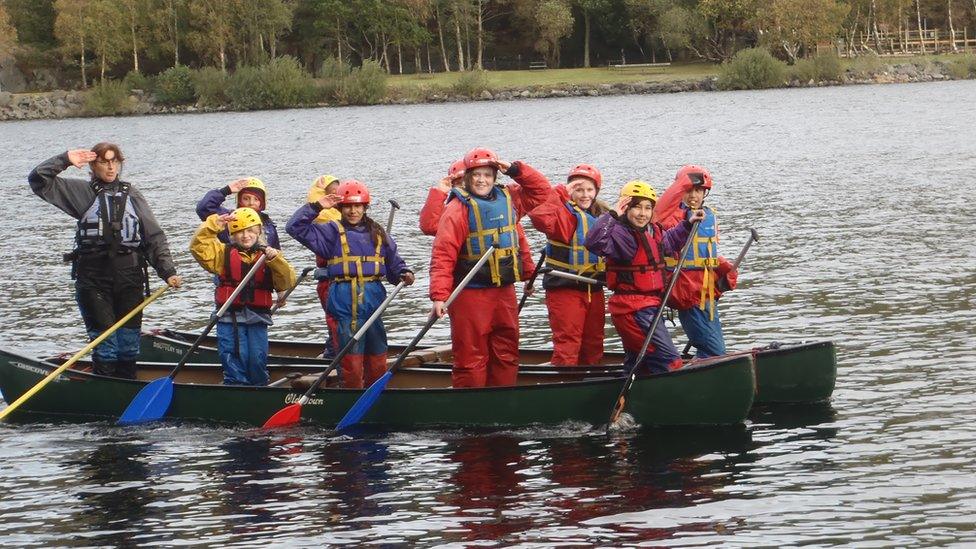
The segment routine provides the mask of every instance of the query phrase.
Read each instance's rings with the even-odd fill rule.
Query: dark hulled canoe
[[[757,383],[756,403],[807,403],[827,401],[831,395],[836,381],[836,351],[832,342],[822,342],[788,344],[774,343],[733,354],[752,353],[755,362]],[[142,334],[142,360],[176,363],[195,338],[195,334],[170,330],[154,330]],[[269,350],[274,356],[269,358],[269,364],[306,364],[310,366],[328,364],[315,356],[322,351],[322,344],[317,343],[282,341],[269,342]],[[403,365],[407,368],[421,364],[430,369],[439,368],[450,370],[451,353],[448,346],[440,346],[417,350]],[[552,366],[538,366],[550,360],[551,350],[520,349],[520,375],[541,371],[553,370]],[[623,353],[605,353],[603,365],[588,368],[577,375],[622,376]],[[206,338],[192,360],[198,362],[219,363],[215,338]],[[402,350],[402,346],[390,346],[390,353],[393,357]]]
[[[517,426],[578,421],[596,425],[605,423],[610,407],[620,388],[621,379],[559,380],[558,373],[550,382],[509,387],[469,389],[424,388],[424,377],[404,369],[394,377],[397,386],[387,389],[363,419],[363,424],[399,427],[446,425],[477,426]],[[755,392],[752,356],[745,354],[705,361],[678,371],[637,379],[625,409],[643,426],[733,425],[742,421],[750,410]],[[215,365],[188,371],[200,377],[209,368],[210,383],[187,383],[191,376],[182,371],[177,377],[173,400],[167,418],[259,424],[301,395],[289,388],[225,386],[218,385],[221,373]],[[19,407],[10,417],[29,418],[31,414],[117,418],[146,382],[123,380],[69,370]],[[0,391],[10,402],[20,396],[58,365],[0,350]],[[354,389],[322,388],[303,409],[303,419],[330,427],[336,423],[363,391]],[[146,378],[156,375],[151,368],[140,368]]]

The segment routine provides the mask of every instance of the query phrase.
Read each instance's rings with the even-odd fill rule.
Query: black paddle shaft
[[[680,257],[666,289],[661,299],[661,303],[653,319],[640,351],[626,378],[623,386],[611,409],[609,425],[613,425],[617,420],[624,407],[626,398],[636,379],[637,372],[646,352],[657,326],[661,320],[666,303],[680,274],[690,247],[693,243],[701,221],[694,221],[685,244],[682,248]]]
[[[739,266],[742,262],[746,254],[750,248],[753,241],[759,242],[759,235],[755,229],[750,228],[750,236],[733,263],[733,270],[737,270]],[[730,289],[726,278],[723,278],[719,280],[717,284],[719,291],[724,292],[728,291]]]
[[[387,235],[391,235],[393,221],[394,217],[396,211],[400,209],[399,203],[395,199],[390,199],[389,202],[391,206],[391,209],[388,217],[386,229]]]
[[[532,288],[535,281],[541,270],[543,264],[546,259],[547,255],[546,249],[542,249],[541,253],[533,274],[523,287],[523,294],[518,305],[518,313],[520,313],[524,306],[529,296],[528,290]]]
[[[273,314],[283,305],[285,301],[292,293],[316,267],[308,267],[303,270],[293,286],[287,290],[284,294],[279,297],[276,304],[271,309],[270,313]]]
[[[184,354],[179,362],[170,373],[168,377],[173,380],[179,371],[185,365],[191,355],[210,332],[216,324],[221,316],[226,312],[252,278],[265,263],[267,256],[263,253],[252,266],[226,301],[217,311],[205,329],[197,338]]]

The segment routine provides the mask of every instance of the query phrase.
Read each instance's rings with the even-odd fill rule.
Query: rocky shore
[[[528,99],[566,97],[590,97],[716,90],[717,77],[712,76],[699,80],[685,80],[662,82],[613,83],[535,87],[520,89],[484,90],[473,98],[444,91],[432,91],[423,96],[400,97],[392,93],[380,104],[405,104]],[[15,94],[0,91],[0,121],[17,120],[52,119],[90,116],[85,104],[85,92],[57,90],[52,92]],[[839,81],[804,82],[792,81],[785,87],[811,87],[841,85],[923,82],[952,80],[947,64],[936,61],[923,63],[902,63],[882,66],[879,70],[866,75],[849,72]],[[128,98],[132,115],[228,111],[230,107],[206,108],[195,105],[169,106],[157,103],[152,95],[134,89]],[[312,107],[334,106],[327,104],[319,104]]]

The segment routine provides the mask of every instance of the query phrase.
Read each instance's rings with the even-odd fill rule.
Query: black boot
[[[126,379],[136,379],[136,374],[137,368],[135,360],[121,360],[116,363],[115,374],[116,377]]]
[[[93,373],[104,376],[114,377],[116,374],[117,362],[113,361],[101,361],[97,360],[93,360]]]

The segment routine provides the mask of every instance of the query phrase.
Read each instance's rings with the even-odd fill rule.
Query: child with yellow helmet
[[[201,221],[206,221],[211,214],[226,214],[232,211],[221,206],[230,194],[236,194],[237,208],[247,207],[252,209],[259,215],[268,246],[275,248],[280,248],[280,243],[275,224],[265,212],[267,203],[266,188],[263,182],[255,176],[236,180],[221,188],[209,190],[196,206],[196,212]],[[225,243],[229,241],[226,234],[222,234],[219,239]]]
[[[282,293],[296,284],[296,273],[277,248],[268,245],[260,214],[252,208],[243,207],[226,214],[212,214],[202,223],[192,238],[189,251],[204,269],[216,275],[218,279],[214,302],[219,306],[225,303],[256,261],[263,255],[267,258],[260,271],[251,278],[246,287],[235,299],[230,308],[217,322],[218,351],[224,370],[224,384],[264,386],[268,383],[267,361],[268,345],[267,327],[272,324],[270,311],[274,303],[273,291]],[[230,244],[222,243],[217,236],[226,231],[229,235]]]
[[[316,269],[314,276],[317,281],[316,290],[322,308],[326,315],[326,321],[329,322],[328,307],[328,295],[330,280],[327,270],[327,258],[316,255]],[[316,178],[309,190],[307,196],[307,203],[317,202],[323,198],[336,193],[340,183],[339,179],[332,175],[326,174]],[[314,222],[320,224],[324,224],[341,220],[341,213],[337,207],[322,208]],[[326,359],[332,358],[338,351],[331,336],[331,332],[327,332],[325,348],[321,356]]]
[[[585,245],[592,252],[606,258],[607,285],[614,293],[608,301],[608,307],[614,324],[621,337],[625,352],[625,366],[632,368],[653,320],[663,303],[665,257],[679,253],[688,237],[692,222],[701,219],[702,213],[697,211],[685,221],[666,231],[657,223],[651,222],[657,195],[652,186],[643,181],[634,180],[624,185],[614,209],[599,217],[586,236]],[[655,373],[678,369],[682,364],[681,358],[663,322],[659,322],[644,358],[638,368]]]

